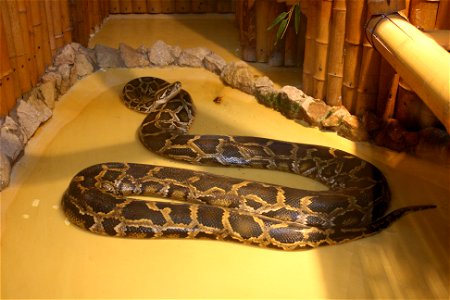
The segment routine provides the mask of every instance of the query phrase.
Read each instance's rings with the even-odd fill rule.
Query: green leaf
[[[300,19],[301,15],[300,10],[300,5],[298,4],[296,4],[294,10],[295,24],[294,22],[295,27],[295,31],[297,35],[299,31]]]
[[[288,14],[287,12],[283,12],[281,13],[276,17],[272,23],[267,29],[267,30],[271,30],[284,19],[285,19]]]
[[[288,24],[288,19],[283,19],[281,22],[276,35],[276,39],[277,41],[283,38],[285,32]]]

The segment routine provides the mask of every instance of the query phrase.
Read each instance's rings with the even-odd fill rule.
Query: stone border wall
[[[247,64],[241,61],[228,63],[220,56],[208,49],[202,47],[183,49],[178,46],[172,46],[157,40],[150,48],[143,46],[136,49],[122,43],[117,49],[97,44],[93,50],[76,43],[69,44],[59,50],[51,65],[42,77],[39,84],[28,93],[22,96],[8,116],[0,119],[0,190],[8,186],[12,165],[20,158],[28,141],[41,124],[51,118],[54,105],[61,95],[65,94],[75,82],[101,69],[147,67],[167,67],[172,66],[203,68],[218,75],[225,84],[255,96],[258,102],[278,111],[288,118],[293,119],[306,126],[314,126],[324,130],[334,131],[338,134],[353,141],[373,141],[377,144],[399,151],[409,151],[419,156],[445,163],[450,165],[450,137],[444,130],[430,128],[417,132],[407,132],[395,119],[383,125],[374,115],[367,113],[361,118],[351,115],[344,106],[330,106],[321,100],[315,99],[305,94],[299,88],[287,86],[277,89],[268,77],[254,75]]]

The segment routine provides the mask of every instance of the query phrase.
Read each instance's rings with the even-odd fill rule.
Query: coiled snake
[[[103,163],[89,167],[75,175],[62,199],[62,207],[70,222],[95,233],[123,237],[146,238],[172,237],[183,238],[206,238],[237,241],[247,244],[290,250],[335,244],[360,238],[377,233],[407,212],[435,207],[428,205],[401,208],[386,215],[390,200],[390,194],[387,182],[381,171],[371,164],[343,151],[321,146],[293,143],[254,137],[205,135],[191,135],[187,133],[194,118],[194,110],[190,95],[182,89],[179,82],[170,84],[163,80],[151,77],[142,77],[130,81],[123,87],[123,100],[127,107],[148,114],[139,129],[139,136],[145,147],[163,156],[195,164],[264,168],[289,172],[314,179],[328,186],[328,191],[311,191],[215,175],[204,172],[150,165],[126,163]],[[131,198],[137,195],[143,195],[169,198],[175,201],[151,201]]]

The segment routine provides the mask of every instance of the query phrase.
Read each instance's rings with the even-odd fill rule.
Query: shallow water
[[[57,104],[54,117],[39,130],[29,144],[24,155],[13,171],[11,186],[1,193],[2,216],[1,287],[2,298],[186,298],[215,297],[266,298],[270,297],[315,298],[448,298],[449,266],[449,168],[364,143],[354,143],[332,133],[304,127],[272,110],[257,104],[253,97],[223,85],[217,76],[202,69],[175,68],[157,69],[112,69],[94,74],[77,83]],[[258,170],[190,166],[156,156],[142,146],[137,137],[137,129],[145,116],[127,109],[120,101],[120,90],[128,80],[140,76],[155,76],[171,81],[180,80],[193,99],[198,113],[190,132],[201,134],[251,135],[290,141],[331,146],[347,151],[371,162],[381,169],[388,179],[393,194],[392,208],[416,204],[435,203],[439,208],[408,215],[378,235],[342,245],[298,252],[284,252],[224,242],[200,240],[129,240],[97,236],[68,224],[59,206],[62,195],[73,175],[84,167],[106,161],[123,161],[208,170],[215,173],[311,189],[323,188],[320,184],[294,175]],[[216,104],[213,99],[222,96],[222,103]]]

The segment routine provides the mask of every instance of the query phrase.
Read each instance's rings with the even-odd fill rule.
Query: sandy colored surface
[[[175,68],[155,69],[146,68],[101,71],[78,82],[57,104],[54,117],[39,130],[26,148],[26,152],[13,171],[11,186],[1,193],[2,216],[1,239],[1,297],[6,298],[269,298],[420,298],[449,299],[449,169],[364,143],[354,143],[332,133],[304,127],[272,110],[257,104],[253,97],[222,85],[217,76],[202,69]],[[215,241],[177,240],[131,240],[103,237],[88,233],[67,223],[59,206],[62,195],[73,175],[86,166],[105,161],[124,161],[190,168],[194,167],[160,158],[146,150],[139,142],[135,132],[145,116],[129,110],[121,103],[120,92],[126,81],[139,76],[156,76],[170,81],[179,80],[193,98],[198,113],[191,132],[204,133],[251,135],[291,141],[332,146],[355,154],[373,163],[383,171],[389,181],[393,195],[392,208],[415,204],[434,203],[439,208],[408,215],[380,234],[369,238],[337,246],[297,252],[284,252]],[[232,19],[205,15],[199,20],[206,24],[199,28],[186,24],[198,20],[163,17],[162,27],[150,29],[161,20],[141,17],[109,20],[92,42],[108,44],[115,47],[122,41],[137,47],[143,39],[148,46],[161,37],[169,44],[175,44],[176,37],[169,32],[185,32],[177,42],[181,47],[205,46],[217,52],[228,60],[236,59],[233,52],[237,45]],[[253,170],[195,167],[213,172],[243,178],[250,178],[305,188],[321,188],[318,184],[297,176],[275,172]],[[278,78],[276,73],[258,66],[260,72],[268,72],[279,85],[298,80],[293,74],[285,73]],[[215,33],[221,32],[222,25],[228,27],[222,41]],[[212,102],[217,95],[224,97],[221,105]]]

